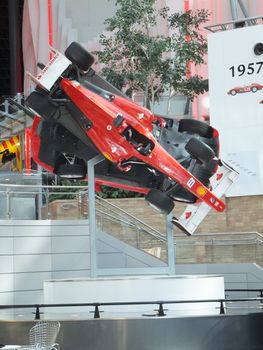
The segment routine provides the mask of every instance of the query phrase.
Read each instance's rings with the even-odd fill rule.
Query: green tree
[[[198,75],[188,78],[187,73],[188,62],[198,65],[204,63],[204,56],[207,51],[207,44],[204,38],[200,33],[200,26],[207,21],[209,14],[206,10],[199,10],[195,12],[189,11],[185,13],[170,13],[168,6],[156,11],[155,0],[116,0],[117,9],[115,15],[105,21],[108,31],[112,34],[100,36],[100,42],[103,50],[95,52],[103,66],[102,73],[107,80],[130,96],[135,92],[144,93],[144,105],[148,107],[165,92],[173,90],[177,93],[183,94],[191,99],[197,95],[202,93],[208,89],[208,82]],[[165,19],[169,28],[173,33],[169,37],[156,34],[156,26],[158,19]]]
[[[64,188],[62,187],[54,187],[51,191],[50,189],[47,191],[49,195],[48,196],[48,201],[51,202],[56,200],[65,199],[75,199],[77,198],[77,194],[81,189],[78,187],[83,185],[84,189],[88,186],[87,181],[79,181],[75,180],[63,179],[64,180],[59,180],[59,186],[65,186]]]
[[[106,186],[101,186],[100,190],[101,191],[97,193],[98,195],[99,196],[106,199],[107,198],[128,198],[140,197],[144,196],[140,193],[138,193],[131,191],[115,188],[110,187]]]

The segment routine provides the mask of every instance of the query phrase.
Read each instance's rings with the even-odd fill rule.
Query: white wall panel
[[[69,270],[67,271],[74,270],[81,270],[81,269],[85,270],[90,268],[90,254],[88,253],[78,253],[80,254],[74,253],[76,254],[53,254],[52,257],[52,266],[54,271],[59,270]]]
[[[101,254],[104,253],[112,253],[119,252],[119,250],[115,247],[111,245],[107,244],[107,243],[100,240],[99,240],[97,244],[97,248],[98,250]]]
[[[13,232],[14,236],[30,236],[34,237],[39,236],[49,236],[50,234],[50,224],[48,221],[44,224],[37,221],[29,221],[28,224],[25,220],[22,225],[17,222],[13,227]],[[37,225],[35,224],[38,223]]]
[[[14,272],[18,272],[43,271],[51,271],[51,256],[50,254],[46,254],[40,255],[34,254],[36,255],[15,255],[14,258]]]
[[[69,271],[53,271],[52,274],[51,278],[54,279],[68,279],[88,277],[90,276],[90,271],[88,268],[87,270],[83,270]]]
[[[101,268],[122,268],[126,267],[126,258],[124,253],[118,252],[119,253],[99,254],[98,261],[98,267]]]
[[[14,303],[14,292],[2,292],[4,293],[0,293],[0,303],[4,305],[13,305]],[[0,316],[12,313],[12,311],[10,310],[1,310],[0,312]],[[3,316],[2,319],[4,318]]]
[[[5,273],[12,273],[14,268],[13,261],[13,256],[9,255],[11,256],[0,256],[0,274]]]
[[[51,272],[39,272],[31,273],[33,272],[28,272],[26,273],[18,273],[14,274],[14,279],[13,277],[14,283],[14,290],[18,291],[25,290],[23,291],[29,290],[43,289],[43,280],[50,279],[51,277]]]
[[[12,292],[14,289],[14,283],[12,274],[0,274],[0,293],[5,292]]]
[[[0,220],[0,228],[1,226],[0,233],[0,237],[4,236],[5,237],[12,237],[13,235],[13,229],[12,225],[6,225],[6,220]]]
[[[0,254],[8,255],[12,255],[13,253],[13,238],[9,237],[0,237]]]
[[[49,254],[51,251],[51,238],[49,237],[15,237],[14,240],[14,254]]]
[[[35,290],[33,291],[24,291],[16,292],[14,298],[14,303],[17,304],[28,304],[43,303],[43,290]],[[31,314],[35,312],[35,308],[31,308],[33,309],[28,309],[24,311],[29,315],[31,315],[30,319],[34,318],[35,317]]]
[[[65,221],[52,221],[52,223],[50,227],[51,233],[51,235],[56,235],[56,236],[60,235],[64,236],[68,235],[71,236],[76,234],[79,235],[89,235],[89,230],[88,221],[84,220],[86,221],[74,220],[75,221],[68,220],[65,225]]]
[[[0,233],[5,232],[6,236],[0,236],[0,303],[4,304],[9,300],[9,304],[18,303],[38,303],[42,302],[42,293],[43,281],[53,278],[78,278],[90,276],[90,249],[88,221],[29,221],[15,220],[17,221],[0,221]],[[127,248],[127,245],[104,233],[99,232],[98,237],[98,264],[100,268],[138,267],[142,265],[143,255],[145,259],[145,265],[151,265],[155,260],[147,255],[139,252],[133,247]],[[13,293],[9,293],[11,289]]]
[[[79,236],[75,235],[77,236],[68,236],[52,237],[52,253],[68,253],[72,252],[79,253],[89,252],[90,248],[89,236]]]
[[[130,256],[126,256],[126,267],[128,268],[132,267],[133,268],[145,267],[150,266],[148,265],[144,262],[134,258]]]

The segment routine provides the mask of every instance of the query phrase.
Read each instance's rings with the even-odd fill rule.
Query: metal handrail
[[[263,243],[263,236],[260,232],[239,232],[199,233],[196,235],[186,239],[185,235],[177,234],[175,238],[175,245],[181,246],[188,245],[216,244],[225,245],[230,243],[235,244],[252,244],[256,243],[259,244]],[[104,211],[99,209],[96,210],[102,217],[104,216],[114,221],[136,228],[136,230],[141,230],[153,237],[163,242],[166,242],[166,236],[146,223],[132,215],[123,209],[101,197],[96,194],[96,198],[99,202],[102,208],[108,208]],[[12,188],[23,188],[27,189],[29,188],[46,189],[48,194],[56,194],[60,195],[67,194],[77,195],[85,193],[84,189],[87,190],[87,185],[79,186],[81,185],[74,186],[62,185],[32,185],[14,184],[0,183],[0,188],[5,187],[9,189],[9,194],[13,193]],[[72,188],[81,190],[77,192],[58,192],[48,191],[50,189],[72,189]],[[256,236],[254,243],[251,238],[246,237],[241,240],[232,239],[229,237],[245,236],[253,234]],[[118,216],[114,216],[109,213],[108,207],[115,209],[115,213],[118,212]],[[20,194],[39,194],[39,191],[33,192],[34,191],[29,192],[17,192]],[[209,236],[209,240],[200,240],[201,238],[205,238]],[[7,191],[0,190],[0,193],[6,193]],[[222,236],[229,236],[225,239],[222,239]],[[198,241],[194,238],[198,238]]]
[[[235,24],[237,24],[241,22],[243,22],[249,25],[253,25],[262,24],[262,21],[263,17],[261,16],[256,16],[252,17],[246,17],[230,21],[219,24],[215,24],[203,27],[207,30],[211,32],[216,32],[222,30],[222,31],[231,29],[235,28]]]
[[[175,241],[175,245],[186,246],[196,245],[194,246],[208,245],[212,246],[215,245],[219,246],[230,245],[240,245],[257,244],[261,244],[263,243],[261,240],[255,239],[243,238],[245,239],[235,240],[231,239],[227,238],[229,239],[221,240],[214,239],[202,241],[183,241],[185,242],[179,241]]]
[[[259,235],[263,240],[263,235],[260,233],[256,231],[246,231],[242,232],[222,232],[204,233],[198,233],[198,237],[211,237],[211,235],[221,236],[228,235],[241,235],[254,234]],[[177,237],[184,237],[186,236],[182,234],[180,235],[177,234]],[[194,237],[193,235],[192,237]]]
[[[245,302],[258,301],[262,304],[263,298],[261,297],[256,297],[254,298],[221,298],[215,299],[193,300],[165,300],[147,301],[143,301],[115,302],[104,302],[82,303],[65,303],[43,304],[27,304],[5,305],[0,305],[0,310],[3,309],[35,308],[35,318],[36,320],[40,319],[40,308],[67,307],[95,307],[94,314],[94,318],[100,318],[99,306],[107,306],[144,305],[159,305],[158,311],[156,315],[160,317],[165,316],[163,306],[169,304],[185,304],[208,303],[219,303],[220,315],[225,314],[225,303]]]
[[[98,209],[97,208],[96,213],[101,213],[105,218],[105,216],[111,219],[111,220],[119,223],[119,222],[123,223],[128,226],[131,227],[135,228],[137,230],[143,231],[147,233],[148,233],[155,238],[164,242],[166,242],[166,237],[165,237],[162,235],[157,234],[153,231],[159,232],[153,229],[152,231],[154,232],[150,232],[141,227],[136,225],[134,222],[126,221],[125,219],[119,220],[114,216],[106,212],[102,211]]]
[[[34,187],[43,189],[44,188],[77,188],[81,189],[86,188],[87,190],[87,186],[82,186],[76,185],[78,186],[59,185],[39,185],[41,184],[34,185],[16,184],[0,183],[0,187],[23,188],[34,188]],[[2,192],[4,192],[3,190]],[[74,193],[76,193],[75,191]]]
[[[155,238],[160,239],[158,240],[166,241],[166,237],[160,232],[142,221],[129,213],[103,198],[97,195],[96,194],[95,198],[99,201],[101,206],[105,208],[109,208],[110,207],[115,209],[118,213],[119,222],[123,224],[129,224],[129,226],[134,227],[138,230],[142,230]],[[62,185],[64,186],[56,185],[57,186],[49,185],[34,185],[16,184],[12,184],[0,183],[0,187],[5,187],[9,189],[15,188],[24,188],[26,189],[31,188],[46,189],[48,194],[50,195],[53,194],[61,195],[66,194],[75,194],[73,195],[86,194],[87,192],[88,186],[79,186],[81,185],[74,186]],[[67,189],[72,189],[72,188],[81,190],[78,192],[56,192],[48,191],[50,189]],[[108,212],[100,210],[96,211],[100,213],[109,218],[114,219],[115,223],[117,221],[116,217],[111,216]],[[37,192],[30,191],[32,192],[19,192],[19,194],[39,194],[38,190]],[[11,191],[9,190],[9,194],[16,193],[15,191]],[[6,193],[6,191],[0,190],[0,193]],[[82,191],[85,189],[87,191]]]
[[[156,236],[161,237],[161,239],[166,240],[166,236],[164,235],[160,232],[146,223],[137,218],[131,214],[127,212],[123,209],[106,200],[102,198],[97,195],[96,194],[96,198],[105,203],[108,205],[110,204],[110,206],[118,210],[118,212],[122,213],[126,215],[133,220],[134,220],[138,223],[142,225],[153,232],[155,232]]]
[[[252,288],[246,289],[236,288],[233,288],[229,289],[225,289],[225,292],[260,292],[261,295],[259,296],[263,297],[263,289],[261,288]]]
[[[189,239],[188,237],[186,240],[184,235],[176,235],[175,240],[175,244],[186,245],[196,244],[209,243],[213,244],[215,240],[218,243],[220,240],[222,243],[238,243],[242,244],[242,243],[246,244],[247,243],[243,241],[252,241],[252,238],[246,237],[241,240],[228,238],[222,240],[222,236],[227,236],[229,237],[254,235],[256,236],[254,240],[255,242],[260,244],[263,243],[263,235],[260,233],[256,231],[248,231],[246,232],[231,232],[209,233],[199,233],[193,236]],[[192,238],[198,238],[196,237],[200,238],[204,237],[205,238],[209,238],[209,240],[201,240],[197,243],[196,240],[192,240]]]
[[[23,93],[18,93],[14,96],[2,96],[4,99],[3,103],[0,103],[2,109],[0,112],[0,116],[4,117],[3,120],[0,120],[0,131],[2,139],[10,137],[10,134],[16,134],[22,131],[27,127],[30,127],[32,124],[32,117],[27,114],[20,108],[17,107],[20,105],[23,98]],[[9,108],[12,108],[13,112],[9,113]]]

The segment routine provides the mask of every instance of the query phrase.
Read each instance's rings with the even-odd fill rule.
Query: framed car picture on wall
[[[228,192],[228,196],[253,195],[263,194],[263,139],[262,135],[263,127],[263,50],[257,50],[263,42],[263,25],[261,25],[251,26],[214,33],[208,36],[208,56],[209,78],[210,113],[211,124],[219,130],[221,141],[221,156],[240,173],[239,178]]]

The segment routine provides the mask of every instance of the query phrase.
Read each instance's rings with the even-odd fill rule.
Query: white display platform
[[[150,276],[80,279],[49,280],[44,282],[44,304],[85,303],[122,302],[163,301],[198,300],[207,300],[224,299],[224,276],[203,275],[201,276]],[[166,316],[183,315],[196,315],[219,314],[220,303],[212,302],[204,303],[163,304]],[[140,316],[143,314],[154,314],[158,308],[158,304],[154,305],[136,305],[100,306],[101,317],[117,317]],[[49,308],[45,310],[45,315],[66,314],[70,317],[93,317],[94,307],[73,307],[64,308]]]

